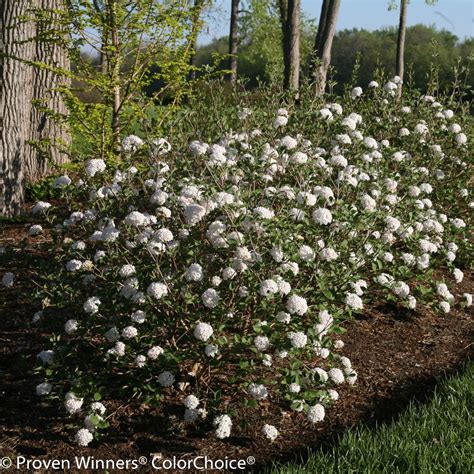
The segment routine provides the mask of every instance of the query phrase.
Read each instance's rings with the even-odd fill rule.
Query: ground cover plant
[[[279,435],[283,415],[267,407],[284,405],[300,421],[302,412],[310,425],[323,421],[327,409],[339,398],[339,386],[357,383],[357,369],[345,355],[342,323],[379,299],[412,310],[421,303],[443,314],[472,305],[470,293],[454,298],[454,287],[461,282],[471,248],[467,232],[471,206],[469,148],[463,117],[432,96],[408,93],[398,101],[398,78],[379,85],[374,81],[366,91],[356,87],[338,102],[321,101],[287,106],[278,97],[266,101],[266,107],[242,102],[211,117],[212,106],[189,116],[190,129],[147,141],[135,135],[123,137],[123,159],[108,163],[93,157],[76,173],[59,177],[52,184],[62,198],[55,206],[39,201],[32,210],[52,224],[57,267],[45,276],[34,321],[52,334],[50,342],[38,355],[38,371],[45,380],[35,388],[39,395],[61,404],[76,424],[75,441],[83,447],[107,430],[107,400],[138,398],[152,410],[178,404],[179,421],[213,431],[221,439],[245,429],[240,410],[259,412],[262,435],[274,442]],[[4,292],[15,283],[13,274],[3,275]],[[42,228],[38,223],[30,228],[30,235],[41,235]],[[209,114],[201,132],[193,126]],[[218,120],[221,130],[211,127]]]

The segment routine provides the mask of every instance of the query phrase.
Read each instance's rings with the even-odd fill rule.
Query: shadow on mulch
[[[252,470],[262,470],[271,462],[307,459],[308,449],[333,445],[344,430],[358,422],[372,426],[394,420],[412,400],[423,402],[430,398],[439,379],[456,372],[473,354],[473,325],[469,312],[455,311],[443,317],[426,308],[410,311],[385,303],[378,304],[346,325],[344,354],[350,358],[360,377],[354,386],[341,388],[339,401],[328,410],[325,422],[310,427],[303,414],[290,414],[279,428],[282,434],[273,445],[269,443],[260,434],[262,421],[254,413],[240,436],[221,441],[197,429],[182,431],[179,423],[161,413],[151,415],[137,407],[123,406],[112,420],[113,428],[100,443],[87,448],[78,448],[71,442],[74,431],[56,405],[39,401],[34,391],[38,378],[32,371],[36,355],[44,346],[48,336],[31,323],[31,317],[38,308],[31,305],[34,271],[33,259],[47,258],[47,253],[37,248],[29,248],[13,256],[0,255],[0,274],[13,268],[10,262],[16,261],[14,272],[17,276],[17,290],[12,292],[0,291],[0,454],[48,459],[71,459],[75,456],[93,456],[97,459],[136,459],[143,454],[148,457],[153,453],[161,453],[163,458],[191,458],[198,455],[206,455],[213,459],[243,459],[253,455],[257,460]],[[18,233],[24,234],[24,225],[10,227],[0,238],[0,245],[11,245]],[[465,281],[458,286],[456,293],[473,292],[472,275],[466,271]],[[265,414],[266,421],[271,422],[272,412],[279,418],[286,408],[272,405]]]

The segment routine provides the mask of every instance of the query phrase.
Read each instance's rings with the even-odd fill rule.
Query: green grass
[[[454,473],[465,474],[474,472],[474,429],[472,413],[474,406],[474,364],[467,365],[462,374],[445,380],[438,386],[432,399],[426,404],[411,404],[398,420],[372,429],[365,427],[351,429],[341,436],[337,444],[329,449],[312,451],[307,462],[298,462],[276,465],[271,469],[271,473],[309,473],[314,474],[345,473],[417,473]]]

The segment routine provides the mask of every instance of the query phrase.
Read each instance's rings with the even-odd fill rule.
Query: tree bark
[[[229,80],[232,85],[234,85],[236,81],[237,77],[238,57],[237,58],[238,50],[238,14],[239,0],[232,0],[231,7],[230,29],[229,38],[229,70],[231,71],[229,76]]]
[[[0,214],[9,217],[20,214],[23,210],[24,198],[24,158],[25,152],[28,147],[29,127],[32,93],[32,67],[20,60],[31,61],[34,56],[33,39],[35,35],[35,29],[34,22],[25,19],[32,2],[28,0],[4,0],[0,9],[0,50],[2,54],[0,58],[0,206]]]
[[[337,19],[340,6],[340,0],[324,0],[321,9],[321,15],[319,23],[318,30],[315,42],[314,53],[315,61],[313,66],[314,86],[314,91],[316,96],[320,96],[324,94],[326,85],[327,75],[331,60],[331,53],[332,45],[336,30]]]
[[[404,73],[404,53],[405,47],[406,27],[408,0],[401,0],[400,11],[399,29],[398,34],[397,46],[396,69],[396,73],[403,81]],[[401,83],[399,87],[399,92],[401,92]]]
[[[25,157],[25,178],[29,181],[36,181],[51,173],[55,167],[68,162],[67,150],[70,145],[70,138],[68,130],[64,122],[67,115],[67,109],[60,88],[70,84],[70,79],[59,72],[69,70],[70,65],[68,56],[61,43],[63,39],[56,36],[64,34],[64,23],[57,11],[64,11],[65,6],[63,0],[37,0],[39,12],[41,16],[37,18],[36,25],[35,60],[44,66],[33,68],[33,104],[29,118],[30,130],[29,139],[32,145],[28,147]]]
[[[286,21],[284,28],[284,89],[299,90],[300,51],[300,0],[288,0],[287,4]],[[280,9],[282,8],[280,1]]]
[[[112,116],[111,122],[113,146],[116,152],[120,153],[120,142],[121,120],[120,114],[121,110],[121,85],[120,78],[121,62],[120,39],[118,19],[118,4],[120,0],[107,0],[106,5],[106,12],[107,32],[106,37],[114,51],[107,57],[107,70],[111,77],[112,87],[112,96],[111,100]]]
[[[197,39],[200,28],[200,19],[201,15],[204,5],[204,0],[194,0],[194,7],[193,12],[192,25],[190,34],[189,38],[191,51],[189,61],[190,69],[188,78],[192,81],[196,79],[196,59]]]

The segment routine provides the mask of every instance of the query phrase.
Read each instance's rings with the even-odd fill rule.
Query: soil
[[[387,304],[379,304],[347,324],[347,332],[342,338],[345,343],[344,354],[350,358],[358,373],[358,380],[354,386],[341,388],[339,401],[328,410],[325,421],[315,426],[308,425],[303,414],[288,413],[286,426],[281,428],[282,435],[272,444],[263,439],[258,422],[249,424],[256,429],[246,428],[244,436],[219,441],[210,435],[191,428],[183,431],[179,425],[169,428],[169,417],[165,428],[163,413],[153,416],[136,404],[116,402],[114,413],[110,420],[112,427],[100,443],[93,443],[87,448],[78,448],[72,441],[74,429],[57,404],[40,401],[33,391],[39,377],[32,372],[36,355],[43,347],[48,335],[30,321],[38,307],[33,304],[31,296],[35,287],[33,275],[35,266],[47,257],[48,236],[26,237],[27,224],[0,222],[0,247],[23,246],[21,250],[0,255],[0,275],[11,270],[16,276],[15,288],[11,290],[0,289],[0,455],[14,458],[21,455],[31,459],[72,459],[76,456],[92,456],[96,459],[137,459],[141,456],[161,455],[163,459],[178,458],[188,459],[204,454],[213,459],[245,459],[252,455],[256,462],[252,469],[261,470],[270,462],[304,458],[309,447],[331,446],[345,429],[357,423],[373,425],[393,420],[413,400],[421,402],[429,399],[439,379],[459,370],[473,354],[474,345],[472,317],[468,311],[454,311],[444,317],[424,307],[416,311],[406,311]],[[465,278],[455,293],[473,292],[473,274],[465,270]],[[149,465],[138,469],[141,473],[151,471]],[[275,407],[279,412],[287,408]]]

